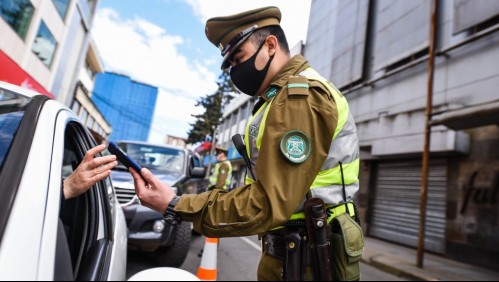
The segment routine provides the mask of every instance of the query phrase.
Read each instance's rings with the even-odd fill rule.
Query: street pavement
[[[494,271],[476,266],[463,263],[436,255],[428,253],[424,253],[423,258],[423,268],[417,268],[417,250],[366,236],[365,250],[361,259],[365,263],[383,270],[394,275],[411,280],[426,281],[499,281],[499,272]]]
[[[425,253],[423,268],[417,268],[416,263],[417,250],[370,237],[365,237],[366,244],[361,266],[362,276],[361,281],[387,281],[406,280],[429,281],[499,281],[499,272],[447,259],[437,255]],[[255,281],[260,251],[259,242],[255,236],[236,238],[221,238],[219,246],[219,250],[217,254],[218,268],[218,281]],[[198,255],[204,245],[205,236],[193,236],[190,250],[186,259],[181,268],[196,275],[201,259]],[[140,271],[157,266],[153,257],[144,253],[129,252],[128,259],[127,279],[132,275]]]

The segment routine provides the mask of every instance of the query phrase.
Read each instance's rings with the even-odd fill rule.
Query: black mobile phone
[[[132,167],[134,170],[140,174],[142,167],[139,165],[125,153],[125,151],[115,143],[111,141],[108,145],[108,150],[111,154],[116,155],[118,160],[124,165],[128,168]]]

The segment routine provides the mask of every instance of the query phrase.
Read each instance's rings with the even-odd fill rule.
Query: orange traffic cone
[[[200,265],[198,269],[197,277],[201,280],[208,281],[217,281],[217,250],[218,238],[210,238],[206,237],[205,243],[202,256]]]

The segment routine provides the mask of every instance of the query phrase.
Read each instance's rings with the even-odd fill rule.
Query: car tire
[[[190,247],[191,239],[191,226],[190,222],[184,222],[177,226],[177,228],[174,241],[171,245],[166,247],[162,247],[157,250],[157,261],[158,265],[166,267],[180,267],[183,263],[188,253]]]

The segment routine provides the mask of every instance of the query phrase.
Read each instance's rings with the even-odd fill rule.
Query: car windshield
[[[26,107],[30,100],[30,99],[2,89],[0,89],[0,172],[1,170],[5,159],[8,153],[21,121],[25,111]]]
[[[183,151],[178,149],[155,146],[143,144],[123,143],[117,143],[127,154],[130,157],[134,160],[141,166],[149,169],[157,173],[166,173],[175,176],[182,174],[184,170],[184,162],[185,156]]]

